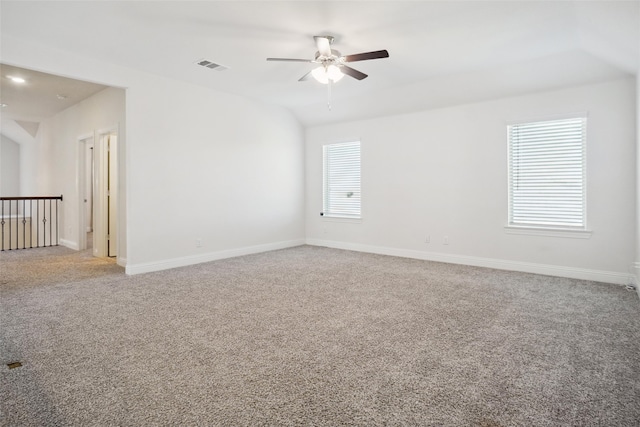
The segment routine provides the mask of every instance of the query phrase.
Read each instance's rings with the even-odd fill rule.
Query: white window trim
[[[506,233],[511,234],[538,236],[557,237],[568,238],[589,239],[592,234],[592,230],[581,229],[549,228],[531,227],[512,225],[507,225],[504,227]]]
[[[504,228],[508,234],[516,234],[538,236],[563,237],[589,239],[593,231],[588,229],[587,214],[587,140],[584,141],[583,162],[583,227],[540,226],[510,223],[511,213],[510,211],[511,207],[510,192],[511,188],[510,175],[510,158],[511,142],[509,138],[509,127],[514,125],[559,120],[577,118],[585,118],[587,129],[584,130],[588,134],[589,115],[587,111],[566,114],[532,118],[525,120],[510,121],[505,123],[507,127],[507,161],[508,165],[507,198],[507,223]]]
[[[335,213],[325,212],[325,184],[326,186],[325,177],[325,163],[326,147],[334,145],[353,143],[358,143],[360,152],[360,163],[362,160],[362,149],[363,145],[360,138],[352,138],[323,144],[323,151],[322,182],[322,210],[320,215],[324,221],[350,223],[361,223],[363,218],[362,197],[362,167],[360,164],[360,212],[358,216]]]
[[[322,220],[325,222],[346,223],[350,223],[354,224],[355,223],[359,224],[363,222],[363,218],[361,217],[358,218],[354,217],[346,217],[331,215],[326,215],[326,214],[322,216]]]

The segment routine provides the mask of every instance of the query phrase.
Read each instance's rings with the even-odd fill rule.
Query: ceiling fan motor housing
[[[315,61],[322,64],[326,66],[338,63],[341,63],[342,54],[337,50],[331,49],[331,56],[324,56],[319,53],[321,52],[316,52],[315,57]]]

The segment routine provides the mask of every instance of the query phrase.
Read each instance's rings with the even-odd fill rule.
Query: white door
[[[85,230],[88,233],[93,231],[93,189],[94,173],[93,140],[86,143],[85,158],[85,171],[84,198]]]
[[[79,144],[78,170],[78,198],[79,204],[78,219],[78,249],[83,250],[91,247],[88,233],[93,232],[94,222],[94,188],[95,190],[94,177],[94,136],[89,136],[78,140]]]
[[[117,256],[117,159],[117,135],[113,134],[108,136],[107,147],[108,154],[107,157],[107,230],[107,256],[112,257]]]
[[[100,134],[94,145],[94,184],[93,235],[93,255],[97,257],[117,257],[117,236],[118,232],[117,211],[118,185],[117,178],[118,174],[117,159],[117,131],[108,131]]]

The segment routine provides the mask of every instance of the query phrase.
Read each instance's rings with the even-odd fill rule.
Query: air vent
[[[196,64],[203,67],[211,69],[215,69],[217,71],[222,71],[227,69],[229,68],[205,59],[200,59],[202,60],[197,61]]]

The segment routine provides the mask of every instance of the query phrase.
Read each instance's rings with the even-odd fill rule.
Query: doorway
[[[108,130],[95,132],[95,136],[87,136],[80,138],[78,181],[79,207],[79,234],[78,245],[80,250],[91,249],[94,256],[99,257],[117,257],[117,249],[118,223],[117,219],[118,175],[117,148],[118,136],[117,127]]]
[[[78,216],[79,220],[78,239],[78,250],[92,249],[93,245],[94,202],[95,181],[94,142],[94,135],[88,135],[83,137],[79,138],[78,179],[78,193],[79,205]]]

